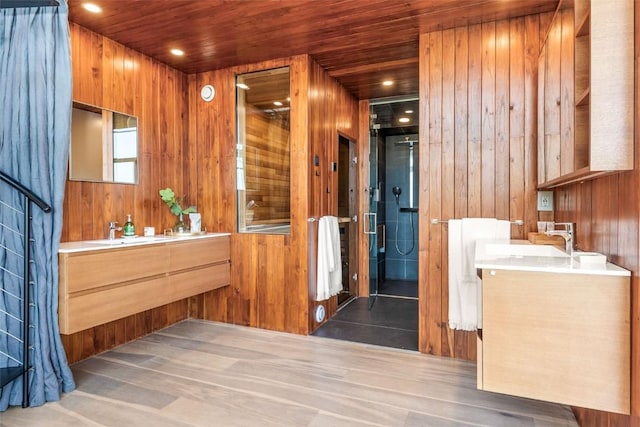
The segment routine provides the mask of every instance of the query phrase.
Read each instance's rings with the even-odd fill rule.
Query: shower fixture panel
[[[397,187],[393,187],[392,191],[396,199],[396,203],[399,203],[399,198],[401,194],[402,191],[400,187],[396,186]]]
[[[414,196],[413,198],[414,190],[414,146],[418,144],[418,141],[412,140],[411,141],[409,137],[405,137],[405,140],[401,141],[396,141],[395,144],[401,146],[408,146],[409,150],[409,208],[414,210]]]

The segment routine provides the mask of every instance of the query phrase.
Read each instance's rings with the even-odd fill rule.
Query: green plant
[[[161,198],[166,204],[174,215],[178,216],[181,214],[187,214],[192,213],[197,211],[195,206],[190,206],[184,210],[181,205],[184,200],[176,198],[175,194],[171,188],[166,188],[159,191]]]

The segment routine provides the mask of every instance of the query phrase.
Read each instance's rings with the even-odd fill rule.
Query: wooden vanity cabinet
[[[482,273],[482,306],[483,326],[481,338],[478,342],[478,389],[624,414],[630,414],[630,276],[582,274],[564,274],[541,272],[484,269]]]
[[[101,250],[59,253],[59,321],[61,334],[70,334],[221,287],[230,284],[230,246],[229,236],[214,237],[145,245],[123,246]]]

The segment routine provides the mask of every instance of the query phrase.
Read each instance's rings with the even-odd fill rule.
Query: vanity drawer
[[[59,312],[60,332],[67,335],[110,322],[225,286],[230,285],[230,238],[226,236],[178,241],[172,240],[132,247],[116,247],[105,250],[93,250],[59,254],[60,272]]]
[[[98,325],[103,324],[165,304],[166,291],[169,281],[168,276],[161,276],[138,282],[134,282],[123,286],[107,288],[92,292],[69,296],[63,309],[59,311],[60,319],[60,333],[65,334],[71,334]]]
[[[176,243],[169,245],[169,271],[177,271],[204,265],[229,261],[230,251],[230,240],[228,236],[224,236],[213,239],[209,239],[195,240],[183,243]]]
[[[69,294],[118,283],[134,280],[165,273],[168,262],[168,252],[163,245],[153,245],[142,247],[120,248],[116,250],[88,252],[60,255],[60,288]]]

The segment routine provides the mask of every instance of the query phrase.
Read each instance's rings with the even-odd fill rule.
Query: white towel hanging
[[[449,220],[449,246],[448,250],[449,270],[449,328],[454,329],[473,331],[482,327],[481,282],[476,273],[475,264],[475,244],[478,239],[508,239],[510,235],[510,221],[499,221],[494,218],[465,218],[461,220]]]
[[[339,227],[337,217],[329,216],[319,218],[318,233],[317,268],[316,301],[323,301],[339,293],[342,289],[342,278],[341,257]]]

